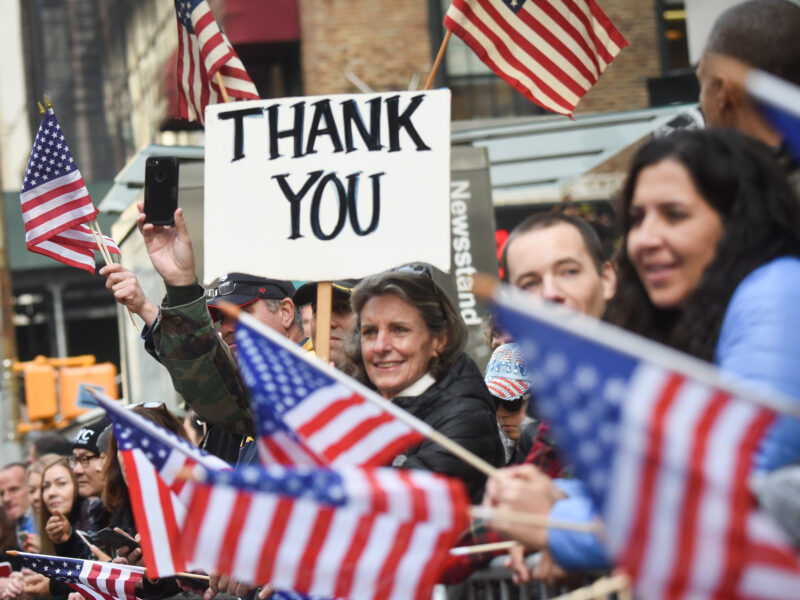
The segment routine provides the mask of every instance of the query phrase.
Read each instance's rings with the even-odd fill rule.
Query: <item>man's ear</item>
[[[291,298],[286,298],[282,299],[279,311],[280,309],[281,322],[284,329],[289,330],[292,326],[295,320],[295,306]]]

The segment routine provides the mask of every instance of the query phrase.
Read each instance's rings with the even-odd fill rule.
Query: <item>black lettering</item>
[[[372,216],[369,224],[366,229],[362,229],[358,220],[357,203],[360,171],[347,176],[348,182],[348,189],[347,196],[349,216],[352,228],[357,235],[361,236],[365,236],[375,231],[378,225],[380,213],[380,177],[385,174],[384,172],[374,174],[369,176],[372,181]]]
[[[416,130],[411,120],[411,115],[423,101],[425,94],[420,94],[412,98],[408,107],[404,110],[402,114],[399,114],[399,95],[391,97],[386,99],[388,126],[390,142],[390,152],[395,152],[401,150],[399,138],[401,129],[405,129],[407,133],[415,143],[417,151],[430,150],[430,147],[425,144]]]
[[[330,100],[324,99],[312,104],[315,108],[314,114],[311,125],[306,150],[306,154],[312,154],[316,152],[314,148],[317,136],[322,135],[328,135],[334,148],[334,152],[341,152],[343,148],[337,127],[330,106]],[[320,129],[320,123],[324,119],[325,123],[325,127]]]
[[[302,101],[292,105],[294,112],[294,126],[290,129],[282,131],[278,131],[278,112],[281,105],[274,105],[267,108],[269,123],[270,141],[270,158],[275,159],[282,156],[279,152],[278,144],[279,138],[290,137],[294,138],[293,151],[294,149],[293,157],[298,158],[303,156],[302,142],[303,142],[303,129],[305,109],[305,102]]]
[[[320,170],[308,173],[309,177],[299,192],[295,194],[286,180],[289,175],[289,173],[272,176],[272,178],[277,180],[280,187],[286,199],[290,202],[291,220],[291,233],[288,239],[295,239],[303,237],[300,231],[300,203],[302,199],[324,172]]]
[[[262,109],[258,108],[253,108],[249,109],[243,109],[227,111],[219,113],[218,118],[222,120],[234,119],[234,136],[233,157],[231,163],[245,157],[243,146],[243,121],[245,117],[259,115],[263,115]]]
[[[316,189],[312,200],[311,211],[311,225],[314,235],[321,240],[329,240],[335,238],[342,230],[346,221],[347,203],[346,192],[344,186],[335,173],[329,173],[323,177]],[[325,234],[322,230],[320,222],[320,206],[322,199],[322,195],[327,184],[330,181],[334,182],[336,188],[339,204],[338,222],[330,234]]]
[[[356,150],[353,138],[353,125],[354,123],[363,141],[366,143],[368,150],[373,151],[381,150],[380,135],[380,119],[382,102],[380,97],[368,101],[370,108],[370,126],[368,130],[363,120],[357,103],[353,100],[348,100],[342,103],[346,149],[348,153]]]

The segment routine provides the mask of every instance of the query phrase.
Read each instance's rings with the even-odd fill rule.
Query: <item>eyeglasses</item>
[[[69,467],[73,469],[79,464],[85,469],[88,467],[92,460],[100,458],[99,455],[88,455],[76,456],[74,455],[67,457],[67,462]]]
[[[501,407],[508,412],[517,412],[522,409],[523,405],[530,398],[530,393],[528,392],[513,400],[502,399],[492,395],[496,410]]]
[[[392,269],[392,272],[403,273],[408,273],[419,276],[424,276],[428,279],[431,289],[431,290],[438,302],[443,315],[446,319],[446,313],[442,299],[439,291],[439,287],[434,280],[432,270],[429,265],[422,263],[412,263]]]
[[[166,410],[166,404],[163,402],[150,401],[150,402],[139,403],[129,404],[126,408],[130,409],[135,407],[139,407],[151,409],[162,409]]]
[[[250,296],[257,298],[265,298],[272,297],[267,295],[266,287],[253,285],[247,283],[228,280],[219,283],[217,286],[207,289],[206,294],[207,299],[213,299],[219,296],[225,296],[235,294]]]

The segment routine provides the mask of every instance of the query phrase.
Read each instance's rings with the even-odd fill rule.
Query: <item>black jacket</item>
[[[482,374],[471,358],[464,353],[449,372],[440,380],[418,397],[394,397],[394,403],[428,424],[436,430],[496,467],[504,466],[504,451],[499,435],[494,405],[485,385]],[[482,498],[486,480],[486,476],[432,441],[427,440],[414,447],[395,459],[394,465],[404,468],[417,468],[459,478],[466,484],[472,502],[477,504]]]

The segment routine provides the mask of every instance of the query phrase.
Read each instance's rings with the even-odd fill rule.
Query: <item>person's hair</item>
[[[387,271],[363,279],[352,292],[351,305],[356,318],[356,324],[345,345],[345,351],[350,364],[348,369],[356,379],[374,388],[366,374],[361,351],[361,311],[368,300],[374,297],[391,293],[418,310],[429,332],[434,336],[444,335],[445,344],[441,352],[430,360],[427,371],[437,380],[441,379],[453,366],[463,352],[467,342],[468,330],[460,314],[446,293],[432,278],[429,271],[417,273],[401,271]]]
[[[709,35],[705,51],[723,54],[739,59],[755,67],[790,81],[796,85],[800,85],[800,47],[797,36],[800,29],[800,7],[788,0],[752,0],[732,6],[722,13],[715,22]]]
[[[619,279],[616,296],[609,306],[608,320],[636,332],[706,360],[712,360],[725,311],[736,287],[754,269],[780,256],[800,254],[800,207],[773,157],[763,145],[732,130],[679,131],[665,138],[651,141],[635,154],[621,198],[621,217],[623,238],[617,258]],[[638,178],[642,170],[666,160],[675,161],[687,170],[697,191],[721,218],[724,230],[715,250],[714,258],[705,270],[699,284],[685,304],[681,308],[659,309],[652,304],[626,251],[627,239],[631,229],[630,209]]]
[[[129,504],[128,491],[117,456],[118,445],[112,428],[109,438],[108,451],[103,468],[103,487],[101,498],[103,505],[109,513],[113,513],[125,505]],[[189,441],[181,421],[164,406],[156,408],[147,408],[143,406],[135,406],[130,409],[138,414],[186,440]]]
[[[262,299],[265,303],[269,311],[274,314],[278,311],[282,303],[287,298],[281,299],[276,299],[271,298],[267,299]],[[305,335],[303,323],[301,307],[294,305],[294,323],[298,328],[301,334]]]
[[[26,463],[16,461],[14,462],[8,463],[1,468],[0,467],[0,472],[3,472],[13,468],[18,467],[24,471],[27,467]]]
[[[589,222],[580,217],[559,212],[540,212],[529,216],[512,229],[502,249],[500,263],[503,275],[503,281],[509,282],[508,253],[510,246],[515,239],[531,231],[546,229],[562,224],[566,224],[574,227],[580,233],[587,251],[591,258],[598,272],[602,274],[603,266],[607,259],[601,240],[597,232]]]
[[[42,494],[40,514],[39,515],[39,530],[41,533],[40,540],[41,538],[40,546],[42,554],[55,555],[55,550],[54,545],[45,532],[45,527],[48,520],[52,515],[45,503],[43,495],[43,486],[46,473],[54,467],[59,466],[64,468],[72,482],[73,486],[73,495],[71,508],[69,514],[64,515],[70,524],[74,526],[80,515],[80,511],[81,499],[78,494],[78,485],[73,472],[69,465],[66,457],[60,457],[55,460],[45,465],[42,471],[42,480],[40,486],[40,494]]]
[[[27,467],[25,471],[25,481],[27,482],[29,476],[34,473],[41,474],[47,466],[61,458],[68,458],[58,454],[50,453],[41,456],[35,461],[29,465]]]
[[[57,432],[44,432],[35,437],[32,443],[35,449],[37,458],[47,454],[55,454],[61,456],[69,456],[72,452],[72,442]]]

